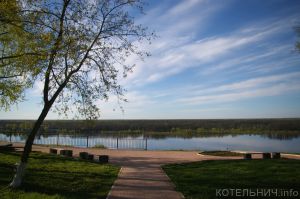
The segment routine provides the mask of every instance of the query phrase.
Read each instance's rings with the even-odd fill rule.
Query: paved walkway
[[[122,169],[117,180],[116,180],[108,197],[108,199],[162,199],[160,198],[169,199],[179,199],[183,198],[183,194],[176,192],[174,186],[166,174],[161,168],[161,165],[171,163],[177,163],[197,161],[203,160],[204,156],[198,156],[196,152],[168,151],[106,151],[111,153],[112,161],[113,162],[122,166]],[[115,152],[120,153],[124,153],[123,157],[113,153]],[[205,158],[209,160],[209,157]]]
[[[123,199],[127,198],[134,199],[154,199],[158,198],[175,199],[180,199],[184,197],[180,193],[175,191],[173,186],[169,179],[160,167],[154,168],[155,167],[150,168],[146,167],[145,168],[139,167],[141,168],[133,167],[122,167],[121,171],[111,190],[107,198],[110,199]]]
[[[118,177],[113,186],[107,198],[108,199],[179,199],[183,198],[183,194],[176,192],[174,186],[166,174],[160,167],[165,164],[189,162],[207,160],[236,159],[240,159],[243,157],[220,157],[214,156],[198,155],[196,151],[144,151],[122,150],[94,149],[96,148],[72,148],[74,156],[78,156],[80,152],[85,151],[97,155],[109,155],[111,163],[116,164],[121,166],[121,170]],[[35,145],[32,150],[36,151],[49,152],[49,147],[37,146]],[[299,158],[300,156],[284,156],[288,158]],[[15,144],[15,146],[22,146],[22,144]],[[253,158],[260,158],[258,155]]]

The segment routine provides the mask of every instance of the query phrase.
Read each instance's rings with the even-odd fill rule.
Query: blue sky
[[[133,56],[126,61],[130,64],[137,64],[133,72],[125,79],[120,80],[121,84],[127,89],[126,97],[130,102],[121,104],[124,108],[124,114],[120,109],[116,97],[112,95],[108,102],[101,101],[97,102],[101,110],[101,119],[159,119],[166,118],[170,119],[233,118],[251,118],[300,117],[300,54],[295,51],[295,43],[297,39],[293,27],[300,24],[300,2],[296,0],[225,0],[183,0],[179,1],[169,0],[150,1],[145,9],[146,15],[137,17],[137,23],[143,24],[156,31],[158,37],[151,45],[141,44],[141,48],[150,52],[152,56],[142,61]],[[12,108],[9,112],[0,111],[0,119],[36,119],[41,109],[41,85],[37,84],[27,91],[25,101]],[[64,119],[51,112],[46,119]],[[74,116],[70,115],[69,120]]]

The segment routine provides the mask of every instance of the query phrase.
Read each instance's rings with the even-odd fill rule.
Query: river
[[[92,147],[102,145],[108,148],[131,149],[163,150],[237,150],[250,151],[273,152],[283,152],[300,153],[300,136],[287,139],[272,138],[261,135],[232,135],[201,137],[181,138],[183,137],[172,137],[154,138],[148,137],[146,140],[143,136],[135,137],[128,136],[126,137],[118,138],[115,136],[103,136],[100,134],[96,136],[53,135],[41,135],[35,138],[35,144],[62,145],[70,145],[80,147]],[[26,136],[22,135],[12,135],[12,136],[0,133],[0,140],[4,141],[21,142],[25,142]]]

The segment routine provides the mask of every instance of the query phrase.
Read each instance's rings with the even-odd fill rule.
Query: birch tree
[[[42,94],[43,106],[42,110],[31,131],[27,138],[20,162],[13,180],[10,185],[12,187],[17,187],[21,185],[23,175],[25,170],[35,137],[48,113],[52,109],[66,114],[75,109],[80,116],[91,120],[99,118],[100,110],[96,102],[99,100],[107,99],[112,94],[117,96],[119,100],[125,100],[123,96],[124,90],[119,83],[119,79],[126,76],[132,69],[133,65],[126,64],[126,59],[130,56],[134,54],[142,58],[148,54],[139,48],[140,42],[150,40],[154,37],[148,30],[142,26],[135,23],[134,18],[138,13],[142,12],[143,4],[140,0],[96,0],[92,1],[70,0],[53,1],[41,0],[28,0],[26,1],[17,1],[19,9],[16,13],[19,17],[16,18],[8,16],[4,21],[10,24],[22,24],[21,28],[31,36],[34,43],[34,49],[38,49],[41,54],[30,54],[37,63],[30,64],[34,69],[34,75],[31,75],[33,81],[38,81],[43,84],[43,90]]]

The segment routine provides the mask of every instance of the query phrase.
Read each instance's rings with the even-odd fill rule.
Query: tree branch
[[[8,56],[0,57],[0,60],[10,59],[14,58],[18,58],[26,55],[38,56],[42,56],[43,54],[32,52],[28,52],[30,53],[23,53],[21,54]]]
[[[97,35],[90,46],[87,50],[83,58],[79,64],[79,65],[76,69],[71,71],[69,75],[70,76],[71,76],[75,73],[79,71],[83,64],[86,59],[87,58],[90,51],[93,47],[96,42],[99,38],[103,31],[104,24],[106,20],[106,19],[113,11],[119,7],[120,7],[127,4],[131,3],[132,1],[129,0],[129,1],[119,4],[111,8],[108,12],[109,13],[104,14],[103,14],[102,10],[102,8],[101,7],[101,11],[103,15],[103,19],[101,25],[99,33]]]
[[[61,85],[58,80],[52,68],[51,72],[52,70],[52,75],[56,83],[60,86],[61,86]]]
[[[0,79],[5,79],[18,77],[23,75],[21,73],[19,74],[6,76],[0,76]]]
[[[102,80],[104,83],[107,89],[108,89],[108,85],[109,85],[107,80],[106,80],[105,76],[103,72],[104,72],[101,65],[94,59],[91,57],[87,57],[90,59],[98,66],[99,71],[101,75]]]
[[[55,57],[58,51],[60,43],[61,43],[63,34],[63,27],[64,19],[66,12],[66,10],[70,0],[65,0],[64,3],[61,16],[60,19],[59,33],[57,37],[56,41],[50,55],[49,62],[46,73],[45,74],[44,92],[44,103],[48,103],[49,101],[48,97],[49,87],[49,83],[50,73],[52,69]]]
[[[6,34],[10,33],[8,32],[2,32],[1,34],[0,32],[0,36]]]

